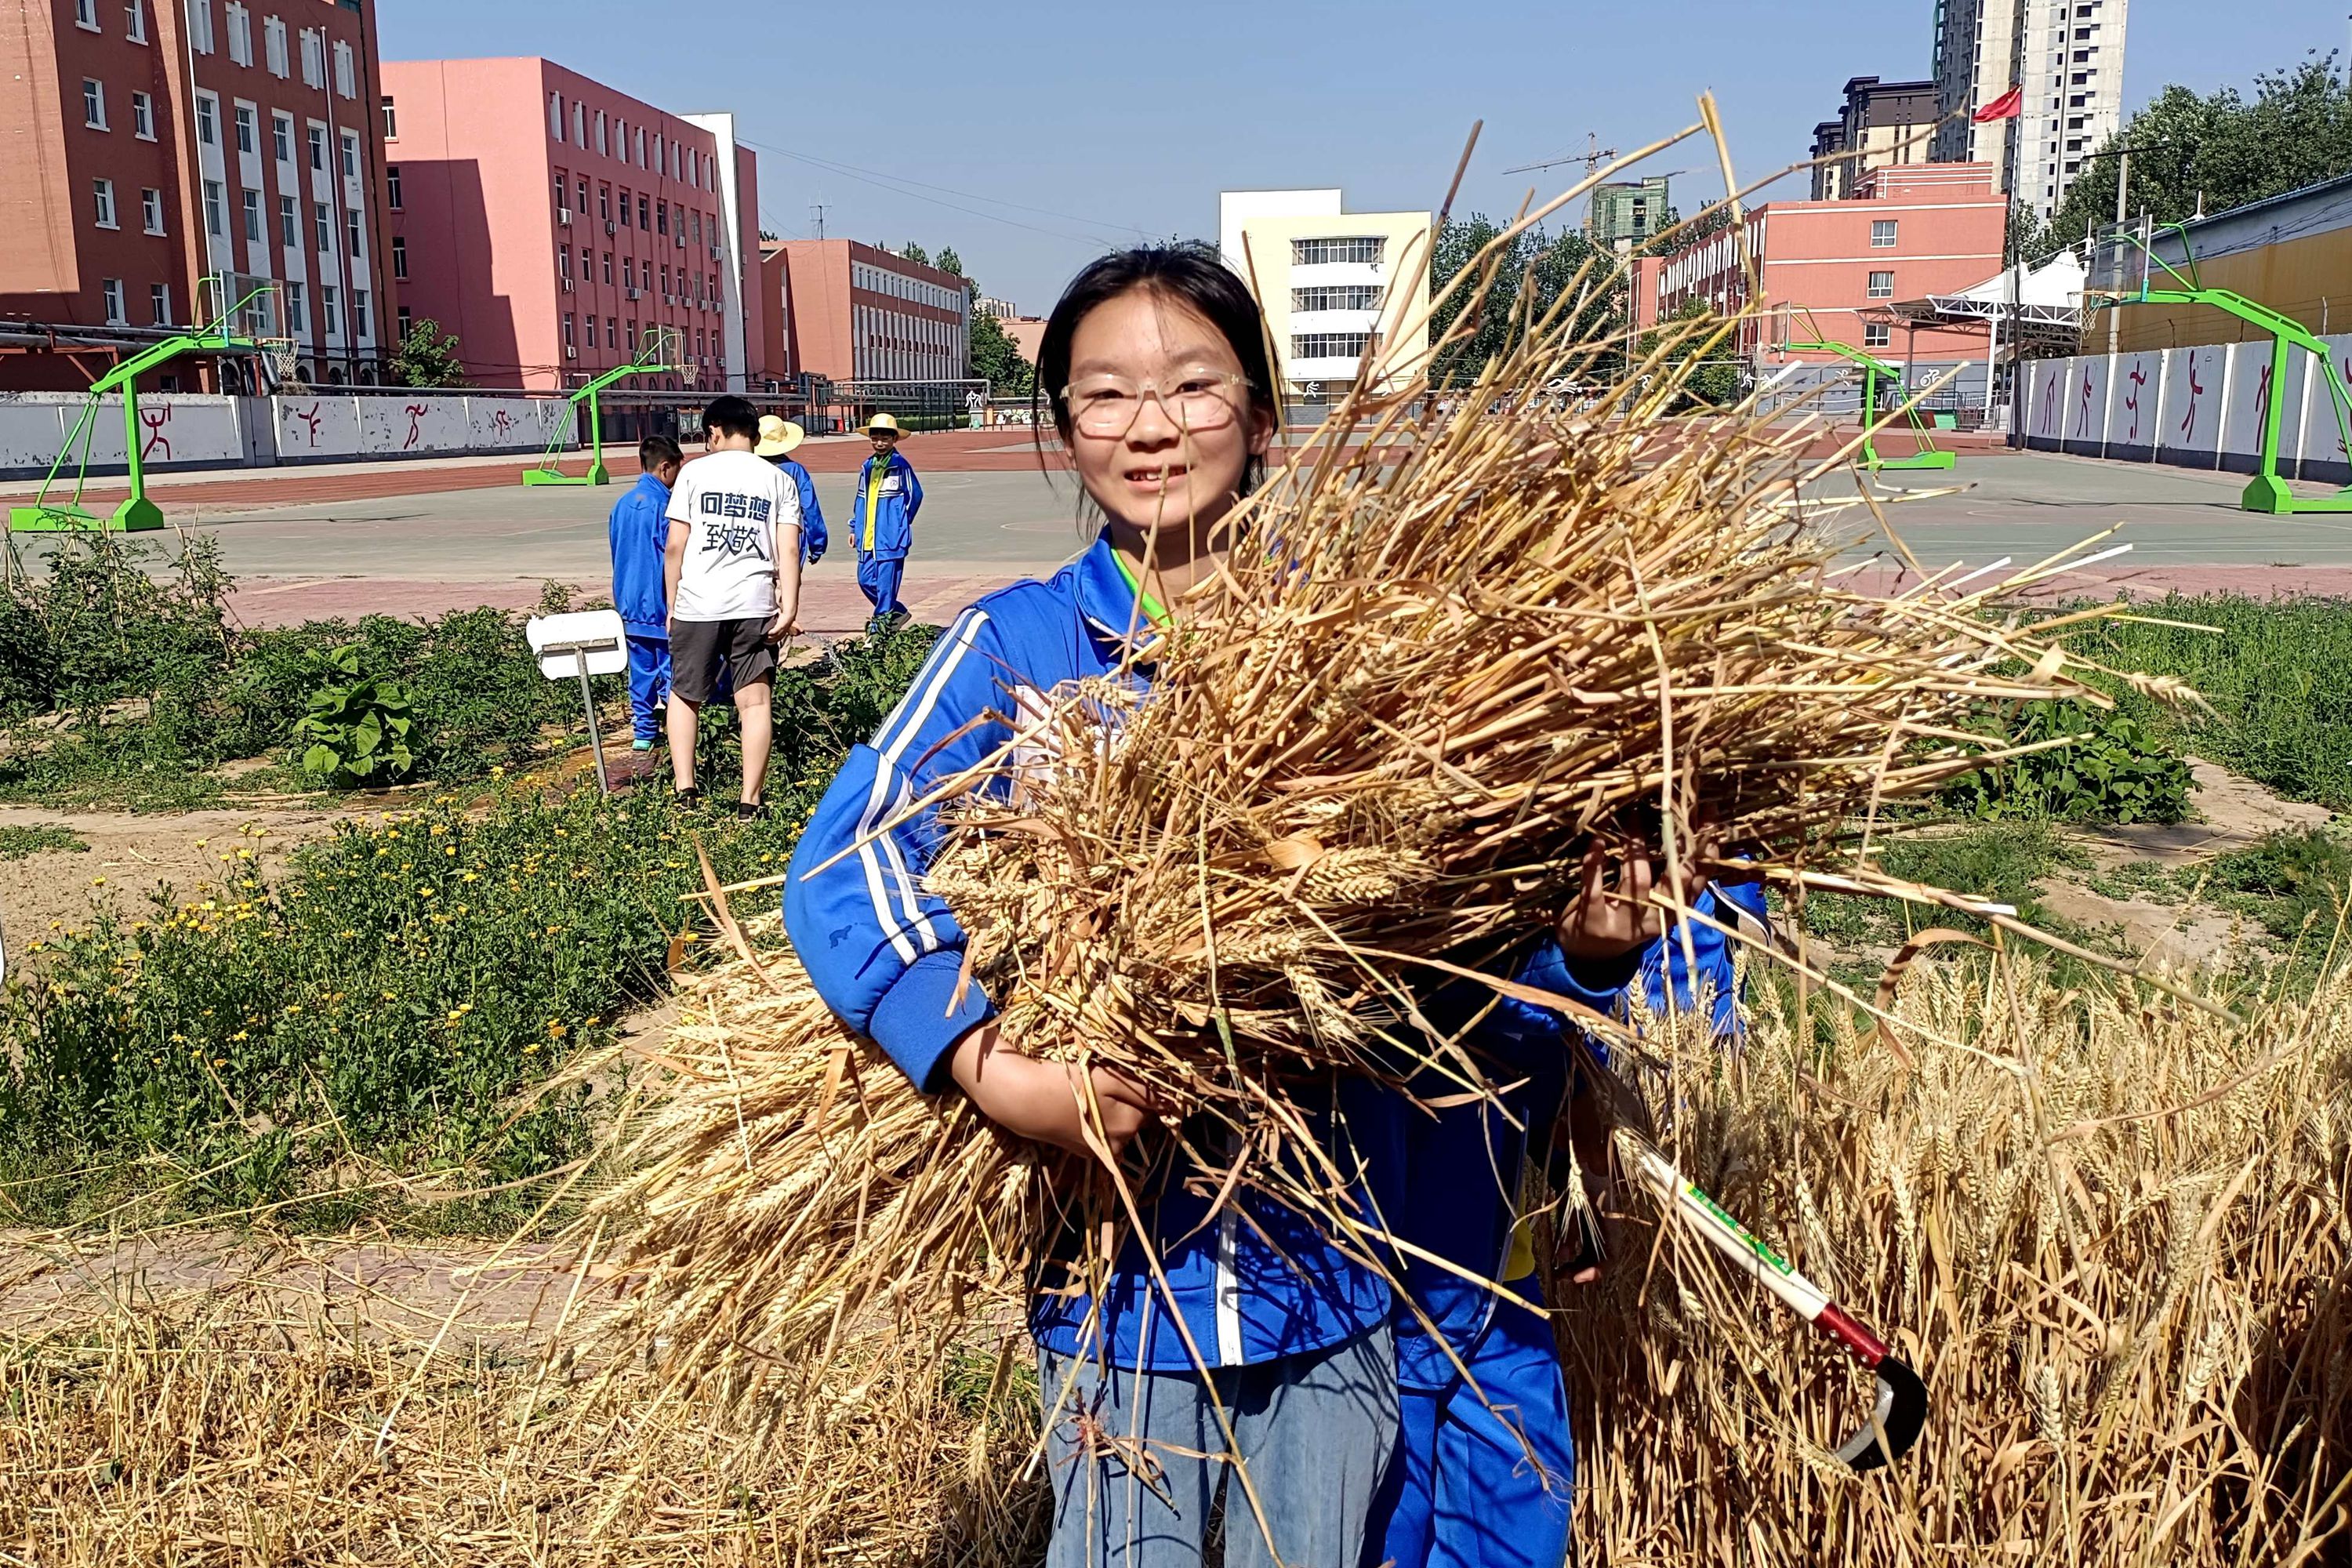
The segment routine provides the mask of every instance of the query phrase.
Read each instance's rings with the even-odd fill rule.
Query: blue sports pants
[[[1562,1378],[1549,1324],[1522,1309],[1497,1303],[1495,1319],[1465,1363],[1477,1384],[1475,1392],[1458,1374],[1445,1389],[1402,1389],[1398,1449],[1374,1504],[1364,1562],[1371,1568],[1559,1568],[1569,1555],[1574,1452]],[[1514,1288],[1528,1295],[1535,1282]]]
[[[667,638],[631,633],[626,637],[634,738],[658,742],[664,732],[663,707],[670,692],[671,672],[669,647]]]
[[[857,565],[857,579],[859,585],[873,605],[873,618],[877,620],[888,616],[907,613],[899,598],[899,589],[904,569],[904,558],[860,554]]]

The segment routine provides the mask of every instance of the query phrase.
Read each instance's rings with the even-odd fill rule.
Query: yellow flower
[[[384,991],[380,994],[384,1001],[393,1001],[397,1000],[396,994],[390,991]]]
[[[299,1016],[303,1010],[301,1004],[290,1004],[284,1009],[286,1016]]]
[[[602,1021],[600,1016],[593,1016],[585,1020],[586,1026],[598,1026]]]
[[[98,887],[105,885],[107,879],[102,876],[92,879],[91,886]]]
[[[346,929],[337,933],[339,940],[354,940],[358,934],[355,930]]]
[[[540,1048],[536,1042],[530,1042],[523,1045],[521,1048],[521,1054],[534,1054]]]
[[[241,1030],[229,1037],[230,1043],[241,1043],[247,1041],[249,1037],[249,1032]]]
[[[254,858],[253,852],[250,847],[239,847],[236,853],[238,858],[249,860]]]
[[[435,889],[429,887],[420,886],[417,890],[419,898],[429,899],[436,896]]]
[[[204,910],[208,911],[215,910],[217,907],[216,901],[212,900],[206,900],[202,901],[199,907]]]
[[[462,880],[470,883],[479,880],[478,873],[467,869],[462,875]]]

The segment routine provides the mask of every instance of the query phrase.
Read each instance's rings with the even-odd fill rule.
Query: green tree
[[[936,263],[940,269],[959,277],[965,277],[964,268],[957,252],[952,247],[942,247]]]
[[[394,345],[386,366],[390,384],[422,388],[457,388],[467,384],[455,333],[443,335],[437,320],[427,317],[415,320],[407,331]]]
[[[992,395],[1001,397],[1030,395],[1034,386],[1035,368],[1024,355],[992,311],[975,310],[971,320],[971,374],[987,379]]]
[[[1705,301],[1695,298],[1686,300],[1669,320],[1671,326],[1643,332],[1636,344],[1637,353],[1644,359],[1657,351],[1663,340],[1667,345],[1661,360],[1661,371],[1670,372],[1690,366],[1675,405],[1678,409],[1699,405],[1720,407],[1735,403],[1740,395],[1740,367],[1736,356],[1735,340],[1728,335],[1717,342],[1705,324],[1717,319]]]
[[[926,265],[929,264],[929,256],[919,243],[908,242],[899,254],[906,259]]]
[[[1555,236],[1531,229],[1516,237],[1496,261],[1493,280],[1470,335],[1446,351],[1433,369],[1433,380],[1443,385],[1468,385],[1492,359],[1507,351],[1529,321],[1541,317],[1572,287],[1583,296],[1574,307],[1577,331],[1585,336],[1612,336],[1622,329],[1625,279],[1613,258],[1603,256],[1578,231]],[[1433,250],[1433,286],[1442,290],[1498,237],[1502,229],[1481,213],[1465,219],[1450,220],[1439,229]],[[1454,327],[1468,305],[1467,289],[1441,303],[1433,321],[1433,331],[1440,336]]]
[[[2125,212],[2130,221],[2146,216],[2157,224],[2184,221],[2200,211],[2217,212],[2352,173],[2352,91],[2335,75],[2333,52],[2289,68],[2258,75],[2251,100],[2231,87],[2202,96],[2178,83],[2168,87],[2089,158],[2028,257],[2073,242],[2115,220],[2120,148],[2131,148]]]

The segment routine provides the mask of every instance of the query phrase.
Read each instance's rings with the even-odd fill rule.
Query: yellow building
[[[1354,384],[1370,354],[1375,366],[1425,346],[1434,224],[1429,212],[1347,214],[1340,189],[1224,192],[1220,196],[1220,247],[1224,260],[1250,282],[1268,321],[1286,395],[1307,400],[1336,399]]]
[[[2347,175],[2185,224],[2186,255],[2194,258],[2197,279],[2205,288],[2232,290],[2326,335],[2352,331],[2352,177]],[[2264,331],[2208,306],[2152,304],[2116,309],[2116,349],[2128,353],[2267,338]],[[2094,292],[2136,294],[2144,271],[2153,270],[2150,286],[2158,289],[2179,286],[2161,267],[2148,268],[2137,246],[2103,238],[2088,282]],[[2165,261],[2187,273],[2182,228],[2152,235],[2152,249]],[[2105,352],[2111,322],[2107,310],[2085,310],[2083,339],[2086,352]]]

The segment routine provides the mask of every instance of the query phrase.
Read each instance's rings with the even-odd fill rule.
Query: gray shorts
[[[674,620],[669,632],[673,692],[690,705],[702,706],[720,692],[720,670],[726,671],[728,690],[738,689],[772,679],[778,663],[776,647],[766,636],[772,616],[714,621]]]

